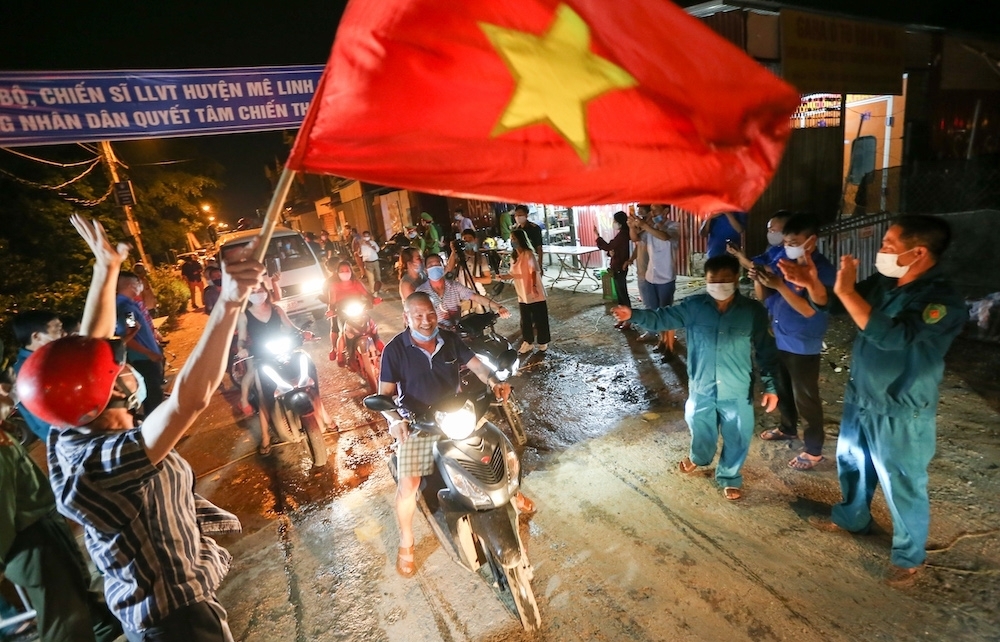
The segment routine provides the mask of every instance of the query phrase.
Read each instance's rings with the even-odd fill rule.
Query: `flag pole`
[[[295,171],[289,169],[285,166],[282,170],[276,185],[275,191],[271,200],[258,236],[259,242],[254,254],[253,259],[263,263],[267,248],[280,218],[281,212],[295,176]]]

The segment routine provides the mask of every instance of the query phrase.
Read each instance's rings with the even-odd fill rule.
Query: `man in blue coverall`
[[[837,450],[838,475],[844,499],[833,507],[830,521],[813,516],[809,521],[816,528],[831,532],[867,533],[873,524],[870,507],[876,484],[880,483],[892,517],[893,537],[890,568],[885,581],[896,588],[912,584],[923,564],[930,517],[926,470],[935,450],[936,415],[945,354],[969,316],[963,301],[954,291],[938,263],[952,236],[947,222],[933,216],[905,216],[895,220],[886,233],[875,262],[878,273],[856,285],[858,260],[849,255],[843,256],[833,292],[859,329],[853,347],[851,375],[844,397],[844,407]],[[785,260],[779,264],[787,280],[818,294],[812,301],[820,309],[830,306],[823,288],[816,288],[816,268],[809,259],[802,266]]]
[[[761,304],[739,294],[737,286],[740,268],[737,258],[724,254],[710,259],[705,264],[707,293],[688,297],[675,306],[649,310],[633,310],[624,306],[615,306],[611,311],[618,321],[631,320],[651,333],[685,327],[688,338],[689,397],[685,406],[685,415],[692,437],[690,453],[678,466],[683,473],[692,473],[697,467],[709,465],[714,458],[720,431],[724,442],[715,476],[726,500],[741,499],[742,478],[740,471],[748,453],[754,427],[752,357],[756,356],[764,391],[761,404],[770,413],[778,403],[773,377],[776,349],[774,338],[770,334],[767,313]]]

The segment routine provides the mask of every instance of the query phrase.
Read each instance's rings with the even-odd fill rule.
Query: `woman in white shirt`
[[[550,340],[550,331],[546,297],[540,269],[534,249],[523,229],[514,229],[511,234],[511,247],[517,254],[516,260],[512,263],[509,274],[501,275],[501,279],[512,280],[516,291],[520,310],[520,321],[523,340],[518,352],[524,354],[531,351],[534,345],[539,351],[545,351]]]

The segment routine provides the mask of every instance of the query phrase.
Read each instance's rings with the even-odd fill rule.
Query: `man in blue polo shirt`
[[[777,273],[777,261],[785,257],[784,248],[784,235],[783,231],[785,223],[793,216],[793,212],[786,210],[778,210],[768,221],[766,232],[768,246],[766,250],[755,257],[749,258],[738,248],[734,246],[727,246],[728,253],[736,257],[743,268],[750,270],[759,265],[770,267],[772,272]]]
[[[750,270],[758,299],[764,302],[769,312],[778,350],[775,378],[779,402],[780,426],[760,433],[760,438],[770,441],[796,439],[799,418],[804,422],[804,450],[788,463],[791,468],[802,471],[810,470],[825,459],[822,454],[824,439],[822,402],[819,395],[820,352],[828,323],[828,314],[813,308],[809,301],[810,293],[804,288],[790,284],[782,277],[776,258],[770,265]],[[807,252],[817,270],[818,278],[816,287],[832,288],[836,278],[836,269],[816,248],[818,226],[814,217],[808,214],[797,214],[785,222],[783,229],[784,244],[781,258],[802,263]]]
[[[142,376],[146,391],[146,396],[143,406],[143,414],[148,416],[164,399],[163,381],[163,353],[157,341],[152,321],[141,300],[143,286],[141,281],[135,273],[123,270],[118,276],[116,302],[117,315],[116,334],[122,337],[132,336],[127,339],[127,362]]]
[[[404,300],[404,313],[408,327],[386,344],[382,357],[379,394],[402,397],[409,408],[419,410],[434,406],[442,399],[459,391],[461,365],[465,366],[490,387],[498,399],[509,395],[510,385],[499,382],[490,371],[453,332],[439,329],[436,309],[429,294],[418,290]],[[433,446],[436,436],[421,432],[411,435],[406,421],[394,411],[386,414],[390,417],[389,432],[397,440],[397,473],[398,481],[395,505],[400,532],[400,542],[396,568],[403,577],[411,577],[416,571],[414,559],[412,521],[416,506],[416,494],[422,477],[434,471]],[[519,495],[514,504],[523,512],[533,512],[531,502]]]

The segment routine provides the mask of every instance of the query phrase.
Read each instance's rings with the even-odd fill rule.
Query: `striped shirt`
[[[106,603],[126,628],[137,632],[151,627],[180,607],[213,598],[230,565],[231,555],[205,533],[239,532],[239,519],[193,493],[195,478],[190,465],[173,450],[159,465],[153,465],[146,454],[140,430],[101,432],[77,429],[51,430],[48,446],[50,479],[60,513],[84,526],[87,550],[104,576]]]
[[[444,279],[445,287],[443,296],[439,296],[432,286],[431,281],[426,281],[415,290],[429,294],[438,316],[438,323],[443,329],[454,330],[461,316],[462,301],[470,301],[476,293],[464,285],[452,280]]]

